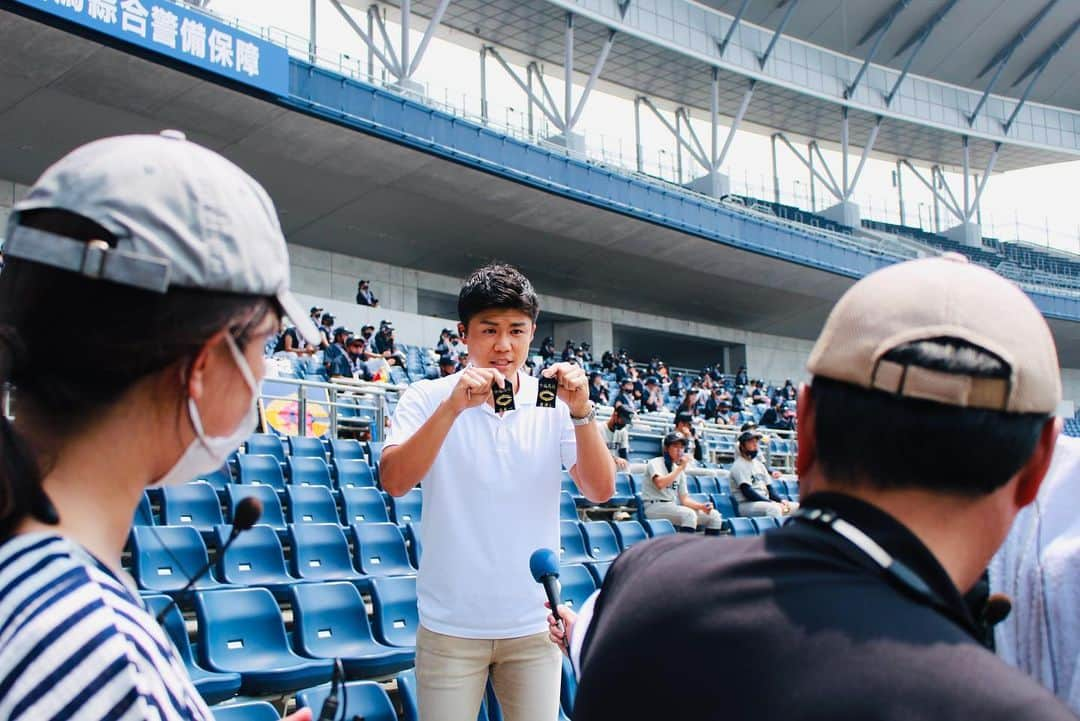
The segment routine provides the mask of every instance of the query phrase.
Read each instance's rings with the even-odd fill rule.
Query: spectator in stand
[[[561,356],[561,360],[564,362],[577,362],[578,357],[574,342],[572,339],[567,339],[564,349]]]
[[[444,377],[452,375],[458,371],[457,361],[450,354],[444,354],[440,356],[439,363],[439,377]]]
[[[601,363],[601,369],[606,372],[613,372],[615,367],[615,357],[611,350],[607,350],[602,354]]]
[[[459,334],[455,332],[451,332],[450,343],[450,348],[451,354],[461,362],[462,356],[467,356],[467,345],[462,340]]]
[[[335,357],[330,365],[329,373],[330,377],[346,377],[370,381],[372,377],[368,369],[367,362],[364,351],[365,344],[361,336],[350,336],[344,341],[345,353]]]
[[[722,386],[716,385],[713,389],[712,393],[706,402],[703,414],[707,420],[712,420],[721,424],[728,424],[728,419],[726,414],[730,409],[730,395],[726,392]]]
[[[338,327],[333,329],[332,334],[332,343],[325,348],[323,354],[323,358],[324,366],[328,373],[332,372],[334,361],[339,357],[345,356],[347,352],[346,346],[349,339],[353,337],[352,331],[344,327]]]
[[[540,353],[541,357],[545,363],[552,360],[556,354],[554,339],[552,336],[546,336],[541,343]]]
[[[401,351],[397,350],[394,335],[394,327],[390,321],[382,320],[379,333],[374,336],[374,350],[385,359],[388,364],[404,367],[406,360],[405,355]]]
[[[659,378],[666,380],[670,380],[669,375],[669,371],[666,365],[662,361],[658,364],[658,368],[656,373]]]
[[[781,391],[785,401],[796,401],[797,397],[797,390],[791,379],[787,379]]]
[[[628,428],[633,422],[635,415],[633,411],[624,406],[619,406],[614,410],[606,423],[600,424],[601,434],[615,462],[617,470],[624,471],[628,469],[629,435]]]
[[[692,459],[686,450],[687,438],[678,432],[668,433],[663,440],[663,455],[648,462],[641,491],[645,517],[649,519],[666,519],[682,532],[694,532],[701,525],[710,533],[719,533],[724,519],[713,507],[712,503],[699,503],[688,497],[685,471]]]
[[[609,391],[601,373],[597,371],[593,371],[590,375],[590,400],[599,405],[609,405]]]
[[[694,427],[692,415],[685,412],[676,413],[674,427],[676,432],[681,434],[686,441],[686,452],[689,457],[699,463],[703,463],[704,457],[702,445],[698,440],[696,428]]]
[[[676,373],[672,379],[668,390],[669,396],[678,398],[678,397],[682,396],[684,388],[683,381],[683,375],[680,373]]]
[[[441,332],[437,343],[435,347],[435,353],[440,356],[447,355],[455,356],[451,348],[451,341],[452,331],[445,327]]]
[[[733,498],[737,501],[739,514],[746,517],[763,516],[778,518],[791,514],[798,508],[798,504],[780,498],[768,487],[769,474],[764,463],[759,457],[759,440],[764,436],[756,430],[748,430],[741,433],[738,439],[738,451],[737,456],[730,470],[729,480]],[[772,478],[779,478],[780,473],[773,471]]]
[[[593,357],[591,351],[591,345],[587,342],[582,342],[578,354],[583,366],[587,364],[591,364],[593,361]]]
[[[281,335],[277,346],[275,346],[275,352],[283,352],[309,356],[314,354],[319,348],[308,343],[295,327],[288,327]]]
[[[797,414],[796,403],[793,401],[788,401],[782,406],[780,419],[772,426],[773,429],[784,431],[795,431],[797,423],[796,418]]]
[[[776,424],[779,423],[783,409],[783,402],[777,398],[772,405],[764,411],[760,419],[759,424],[767,428],[775,428]]]
[[[319,330],[323,338],[323,348],[325,349],[334,343],[334,335],[333,330],[336,317],[329,313],[324,313],[321,318],[321,323],[319,326]]]
[[[375,297],[370,289],[368,280],[359,280],[356,298],[356,303],[359,305],[374,307],[379,307],[379,300]]]
[[[654,376],[649,376],[645,382],[645,391],[643,398],[642,405],[644,412],[655,412],[660,410],[664,407],[662,387],[658,378]]]
[[[620,383],[620,392],[613,403],[615,407],[625,406],[636,413],[640,410],[640,401],[634,398],[634,383],[631,379],[627,378]]]
[[[312,322],[317,329],[320,325],[321,319],[324,309],[316,306],[312,306],[309,311],[309,316]]]
[[[740,366],[735,377],[735,386],[745,388],[748,384],[748,376],[746,366]]]
[[[692,416],[699,416],[703,414],[705,402],[703,397],[704,393],[698,388],[692,388],[686,392],[676,412],[677,413],[686,413]]]
[[[616,380],[621,383],[623,379],[629,377],[634,364],[632,360],[625,349],[620,349],[614,371],[615,371]]]
[[[736,390],[731,397],[731,412],[737,414],[741,414],[745,409],[744,403],[745,393],[745,388],[741,386],[736,386]]]

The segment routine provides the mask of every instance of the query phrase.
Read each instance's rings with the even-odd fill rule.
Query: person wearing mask
[[[674,423],[674,428],[675,432],[680,433],[686,440],[686,453],[692,460],[702,463],[704,459],[704,455],[702,445],[698,440],[696,430],[693,423],[693,416],[685,411],[676,412]]]
[[[749,383],[747,370],[745,366],[740,366],[735,377],[735,383],[736,387],[746,387]]]
[[[647,465],[644,480],[641,487],[645,518],[669,520],[680,531],[693,533],[699,526],[712,533],[719,533],[723,525],[723,519],[710,503],[699,503],[688,496],[685,472],[693,459],[686,453],[687,438],[679,432],[673,432],[666,435],[663,441],[663,455],[650,460]]]
[[[741,432],[738,438],[737,456],[730,470],[729,481],[733,499],[737,502],[739,515],[746,517],[763,516],[778,518],[789,515],[798,509],[799,504],[779,498],[768,486],[770,475],[763,460],[759,456],[759,442],[763,435],[754,429]],[[779,478],[780,474],[774,471],[771,475],[773,479]]]
[[[364,340],[358,336],[351,336],[346,339],[345,346],[345,353],[335,357],[330,369],[330,377],[347,377],[361,380],[370,381],[372,378],[364,351]]]
[[[548,336],[543,339],[540,350],[540,354],[543,361],[546,363],[553,360],[556,354],[554,338],[552,336]]]
[[[458,371],[457,363],[453,357],[447,354],[441,356],[439,360],[439,377],[446,377],[452,375]]]
[[[347,328],[339,326],[333,329],[332,334],[332,343],[324,349],[323,356],[324,366],[328,373],[332,373],[335,360],[340,357],[347,355],[346,344],[353,336],[352,332]]]
[[[645,390],[642,400],[642,407],[645,412],[655,412],[661,410],[664,406],[663,401],[662,388],[658,380],[655,376],[651,376],[646,379],[644,386]]]
[[[768,428],[774,428],[780,420],[783,408],[783,401],[777,398],[762,414],[758,425]]]
[[[561,360],[564,362],[577,362],[577,353],[573,339],[568,339],[561,356]]]
[[[76,149],[46,170],[12,211],[6,233],[7,266],[0,278],[0,384],[13,396],[14,421],[0,417],[0,717],[32,719],[177,719],[211,721],[212,717],[167,634],[150,613],[121,562],[133,517],[146,489],[181,484],[219,468],[256,426],[259,385],[264,375],[263,346],[287,315],[307,343],[318,344],[320,335],[289,289],[289,255],[274,206],[259,183],[221,156],[170,132],[105,138]],[[85,354],[75,365],[52,353],[56,337],[38,321],[41,313],[66,319],[65,337]],[[301,670],[310,686],[330,682],[333,665],[327,661],[307,661]],[[311,721],[310,709],[293,713],[292,721]]]
[[[609,391],[601,373],[595,371],[590,374],[590,387],[589,385],[590,398],[596,405],[609,405]]]
[[[620,391],[613,404],[617,408],[623,405],[635,413],[640,410],[640,401],[634,398],[634,383],[631,379],[627,378],[620,383]]]
[[[356,303],[359,305],[374,307],[379,307],[379,300],[375,297],[370,289],[370,283],[366,280],[359,280],[356,298]]]
[[[379,333],[375,335],[373,344],[375,352],[382,356],[388,364],[404,367],[406,360],[404,353],[397,349],[394,334],[394,325],[388,321],[382,321]]]
[[[633,422],[635,415],[633,411],[625,406],[618,406],[612,413],[607,422],[600,424],[601,434],[619,471],[626,471],[629,467],[628,455],[629,451],[629,427]]]
[[[579,358],[584,367],[593,363],[593,356],[591,352],[591,345],[587,342],[582,342],[582,343],[579,349]]]

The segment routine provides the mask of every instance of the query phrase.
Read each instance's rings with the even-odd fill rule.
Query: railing
[[[382,441],[390,414],[386,395],[400,392],[405,388],[401,386],[345,379],[338,379],[331,383],[320,382],[290,378],[266,378],[258,398],[264,410],[264,419],[268,416],[266,409],[275,401],[283,401],[291,416],[292,412],[291,404],[296,403],[295,414],[296,422],[295,435],[308,436],[309,426],[316,422],[314,407],[326,407],[328,432],[331,438],[337,438],[341,430],[368,430],[372,441]],[[290,391],[286,393],[269,392],[267,388],[278,384],[289,387]]]

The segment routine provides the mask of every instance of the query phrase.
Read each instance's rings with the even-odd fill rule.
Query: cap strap
[[[166,292],[169,286],[170,265],[167,260],[152,256],[134,253],[110,247],[102,242],[83,242],[60,235],[24,226],[16,226],[5,243],[3,250],[5,255],[47,265],[95,279],[100,279],[160,293]]]
[[[905,365],[882,359],[877,366],[870,385],[876,389],[901,396],[932,401],[954,406],[1006,411],[1010,392],[1010,383],[1008,379],[976,377],[954,374],[912,365]]]

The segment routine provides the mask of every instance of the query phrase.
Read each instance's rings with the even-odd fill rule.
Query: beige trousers
[[[645,503],[645,517],[651,519],[667,519],[677,528],[697,528],[717,530],[723,527],[723,519],[720,513],[714,509],[707,513],[696,511],[688,507],[670,502]]]
[[[417,632],[416,672],[420,721],[476,721],[489,674],[505,721],[553,721],[558,718],[561,676],[561,658],[559,649],[549,641],[546,633],[510,639],[481,640],[455,637],[436,633],[421,626]]]

